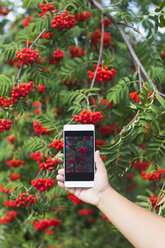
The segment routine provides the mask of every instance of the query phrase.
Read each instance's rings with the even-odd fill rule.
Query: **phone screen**
[[[92,181],[94,178],[94,132],[92,131],[65,131],[64,134],[65,156],[65,180],[68,181]]]

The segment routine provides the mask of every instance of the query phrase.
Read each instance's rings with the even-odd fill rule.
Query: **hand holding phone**
[[[94,158],[95,156],[96,168],[94,178],[94,186],[92,187],[87,188],[83,187],[71,187],[69,188],[64,186],[64,169],[59,169],[57,177],[58,183],[58,185],[73,194],[81,200],[83,201],[91,204],[97,206],[99,205],[100,197],[104,191],[109,190],[110,187],[106,169],[103,162],[101,158],[100,159],[99,151],[97,151],[96,150]]]
[[[95,140],[94,125],[90,124],[91,125],[86,125],[82,124],[84,125],[65,125],[64,128],[64,161],[65,175],[64,186],[67,187],[93,187],[94,181],[94,154]]]

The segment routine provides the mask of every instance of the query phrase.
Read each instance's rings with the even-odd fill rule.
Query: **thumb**
[[[105,169],[105,166],[100,156],[100,151],[97,150],[95,153],[95,157],[96,167],[98,170],[102,170]]]

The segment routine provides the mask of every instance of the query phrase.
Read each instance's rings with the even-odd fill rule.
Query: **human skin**
[[[64,188],[64,169],[59,169],[57,177],[58,185],[73,194],[81,200],[88,203],[93,205],[99,208],[122,234],[123,234],[132,245],[137,248],[165,248],[165,218],[160,216],[145,209],[141,207],[130,201],[121,195],[112,188],[109,183],[106,169],[104,164],[100,156],[99,151],[95,151],[95,155],[96,171],[94,181],[94,188]]]

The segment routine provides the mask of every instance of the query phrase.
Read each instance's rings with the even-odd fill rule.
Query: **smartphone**
[[[64,161],[65,175],[64,186],[67,187],[93,187],[94,183],[94,172],[95,168],[94,163],[94,159],[95,137],[95,132],[94,125],[90,124],[88,125],[84,124],[80,125],[76,124],[74,125],[64,125],[63,133],[64,137]]]

